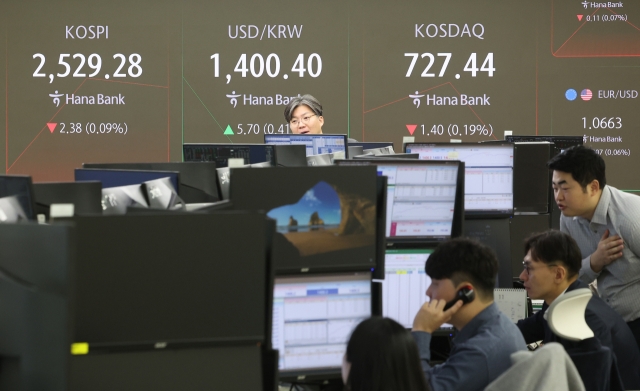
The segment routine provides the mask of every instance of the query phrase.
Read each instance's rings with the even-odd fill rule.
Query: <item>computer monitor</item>
[[[359,146],[363,148],[363,150],[375,149],[391,147],[393,151],[393,146],[394,146],[393,142],[353,142],[349,141],[347,146]]]
[[[215,162],[218,167],[228,167],[228,158],[243,158],[245,164],[251,164],[268,161],[275,165],[275,155],[273,145],[257,144],[249,144],[235,143],[231,144],[215,143],[189,143],[183,145],[184,162]]]
[[[7,223],[14,223],[23,220],[27,220],[27,216],[20,204],[18,197],[14,196],[9,196],[7,197],[0,198],[0,224]]]
[[[365,159],[371,159],[369,158],[378,159],[419,159],[419,154],[415,153],[399,153],[401,154],[379,155],[373,155],[355,156],[354,155],[353,160]]]
[[[308,166],[312,167],[313,166],[329,166],[333,164],[332,154],[321,154],[317,155],[311,155],[307,156],[307,162]]]
[[[4,175],[0,175],[0,198],[15,196],[28,220],[35,220],[35,208],[33,194],[32,180],[30,176]]]
[[[180,204],[184,207],[183,202],[178,196],[172,185],[170,177],[163,178],[147,181],[142,185],[146,193],[146,197],[150,208],[155,209],[172,209]]]
[[[377,177],[375,167],[345,167],[327,166],[248,169],[231,168],[230,201],[236,210],[261,210],[278,223],[273,246],[272,266],[277,274],[327,270],[333,271],[340,270],[370,270],[376,266],[377,226]]]
[[[99,168],[120,169],[150,171],[172,171],[180,173],[179,185],[176,189],[181,198],[188,203],[214,202],[219,201],[221,197],[216,174],[216,163],[212,162],[160,162],[158,163],[87,163],[83,164],[83,168]]]
[[[276,162],[275,166],[280,167],[307,167],[306,152],[306,146],[302,144],[297,145],[273,145],[275,154],[275,158]]]
[[[149,181],[169,177],[172,185],[178,193],[180,173],[174,171],[157,171],[145,170],[123,169],[95,168],[84,168],[82,169],[75,169],[75,181],[101,181],[103,189],[117,187],[140,184]]]
[[[396,153],[395,152],[392,146],[388,146],[390,147],[373,148],[369,149],[364,149],[363,152],[364,154],[370,153],[376,156],[394,155]]]
[[[348,145],[348,154],[352,159],[354,156],[358,156],[363,154],[363,147],[361,146],[356,146],[349,144]]]
[[[306,156],[324,154],[338,152],[344,152],[346,157],[348,157],[347,144],[347,135],[323,134],[265,134],[265,144],[284,145],[306,145]]]
[[[472,217],[484,218],[489,217],[507,217],[512,215],[514,201],[513,190],[514,144],[507,142],[498,142],[494,143],[410,143],[405,145],[405,153],[418,153],[423,160],[459,160],[465,162],[465,216]]]
[[[387,195],[386,234],[387,241],[392,244],[407,243],[437,243],[462,234],[463,214],[464,169],[460,161],[441,161],[374,159],[362,160],[338,161],[337,165],[376,165],[378,174],[388,178]]]
[[[542,135],[510,135],[505,137],[506,141],[515,143],[524,142],[540,142],[544,141],[551,142],[555,144],[555,154],[563,152],[566,149],[573,146],[584,145],[584,136],[564,136]]]
[[[342,361],[351,332],[363,320],[369,318],[372,314],[371,283],[371,273],[367,272],[358,273],[335,273],[287,276],[275,277],[273,293],[272,348],[279,350],[279,370],[281,379],[297,379],[300,375],[308,379],[314,376],[340,375]]]
[[[406,328],[411,329],[413,325],[413,321],[421,306],[429,300],[425,293],[431,284],[431,278],[425,273],[425,265],[429,255],[433,252],[433,248],[413,248],[409,249],[387,249],[385,256],[385,276],[384,280],[375,281],[382,284],[382,315],[395,320]],[[451,324],[443,324],[442,329],[452,329]]]
[[[102,213],[101,202],[102,190],[102,186],[101,182],[96,181],[94,182],[63,182],[37,183],[33,184],[34,195],[37,214],[43,214],[49,219],[49,211],[51,204],[74,204],[74,214],[81,214]]]
[[[121,215],[127,213],[128,208],[149,208],[146,193],[141,184],[137,185],[132,185],[106,188],[102,190],[101,206],[104,214],[107,215]]]

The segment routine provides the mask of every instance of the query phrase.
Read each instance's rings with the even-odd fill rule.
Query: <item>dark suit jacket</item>
[[[585,313],[586,322],[602,345],[611,349],[616,358],[620,375],[626,389],[640,389],[640,352],[630,329],[619,314],[618,314],[601,299],[594,295],[588,303]],[[527,344],[541,340],[545,343],[550,342],[559,342],[567,349],[573,346],[573,344],[557,336],[552,332],[543,316],[549,306],[545,303],[540,311],[526,319],[521,320],[516,324],[522,333]],[[581,288],[588,288],[587,284],[578,279],[567,288],[567,292]]]

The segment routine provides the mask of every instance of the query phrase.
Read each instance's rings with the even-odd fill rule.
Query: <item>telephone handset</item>
[[[455,298],[447,303],[444,308],[443,311],[447,310],[457,303],[457,302],[462,299],[463,305],[469,303],[475,299],[475,293],[472,286],[468,285],[459,289],[456,294]]]

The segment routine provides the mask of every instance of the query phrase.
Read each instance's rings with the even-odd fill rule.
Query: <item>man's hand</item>
[[[453,306],[446,311],[443,310],[446,304],[446,300],[435,300],[435,299],[425,303],[423,305],[414,318],[413,331],[422,331],[432,333],[439,328],[442,324],[447,323],[456,312],[461,308],[463,304],[462,300],[458,300]]]
[[[618,235],[610,236],[609,230],[606,230],[600,241],[596,250],[590,257],[590,265],[592,270],[597,273],[601,272],[602,269],[614,261],[622,257],[622,251],[624,247],[623,240]]]

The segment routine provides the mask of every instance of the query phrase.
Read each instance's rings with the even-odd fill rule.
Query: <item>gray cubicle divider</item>
[[[511,245],[508,239],[510,234],[510,219],[465,219],[464,226],[464,236],[470,237],[478,240],[495,251],[498,259],[499,266],[497,282],[496,288],[513,288],[511,257]]]
[[[268,342],[270,314],[264,304],[270,302],[267,259],[269,223],[261,213],[223,212],[209,215],[145,215],[78,217],[69,222],[48,226],[32,224],[0,224],[0,349],[2,377],[0,390],[44,391],[172,389],[207,390],[211,389],[240,390],[273,389],[272,384],[263,386],[263,379],[271,376],[262,372],[263,347]]]
[[[546,165],[551,156],[553,144],[548,142],[515,143],[514,176],[514,214],[523,213],[541,213],[545,214],[550,212],[550,173]]]
[[[550,214],[534,214],[532,215],[514,215],[511,221],[510,231],[511,253],[513,278],[516,280],[523,270],[524,246],[525,239],[534,233],[542,232],[550,229]]]

